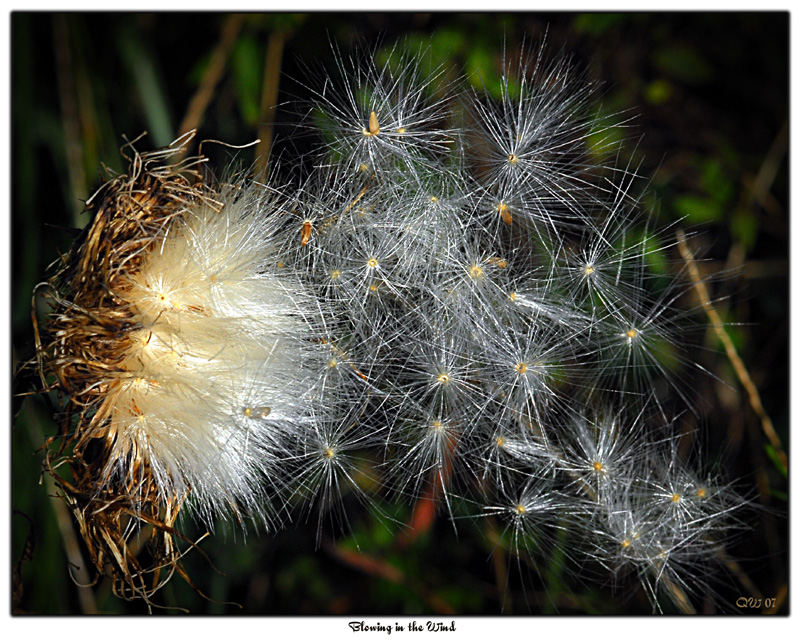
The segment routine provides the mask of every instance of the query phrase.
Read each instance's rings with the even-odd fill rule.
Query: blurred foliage
[[[277,147],[302,152],[307,142],[291,128],[307,95],[306,66],[329,58],[331,41],[343,50],[365,43],[385,57],[394,45],[413,55],[423,49],[422,74],[442,68],[440,92],[464,72],[473,87],[498,97],[503,50],[512,58],[521,46],[536,47],[544,39],[549,56],[568,51],[589,79],[603,82],[601,111],[627,124],[596,134],[601,147],[611,135],[627,138],[630,164],[652,179],[647,197],[662,225],[673,223],[701,232],[692,240],[721,312],[784,443],[788,441],[787,195],[788,13],[446,14],[316,14],[247,15],[237,35],[224,73],[203,116],[198,137],[242,144],[253,141],[259,124],[268,37],[276,31],[286,35],[276,121]],[[147,147],[168,144],[208,70],[226,17],[218,14],[19,13],[12,14],[12,315],[14,368],[33,357],[30,292],[87,221],[82,204],[101,183],[101,162],[119,171],[122,140],[148,130]],[[269,535],[222,524],[212,538],[186,557],[186,569],[209,599],[203,599],[177,577],[162,592],[163,605],[197,612],[287,614],[376,613],[649,613],[647,599],[632,579],[621,577],[616,589],[592,586],[573,577],[556,540],[550,563],[536,568],[513,554],[509,533],[497,532],[490,521],[465,521],[458,534],[441,518],[435,518],[426,533],[404,543],[399,524],[412,518],[411,509],[380,505],[389,518],[354,508],[350,529],[316,536],[316,522],[298,522],[285,531]],[[54,430],[45,398],[26,395],[36,385],[29,368],[16,377],[13,391],[12,566],[19,569],[17,613],[73,613],[95,609],[111,613],[145,613],[144,605],[115,599],[101,579],[82,600],[75,582],[88,583],[91,577],[73,574],[64,551],[66,522],[58,523],[35,452]],[[713,373],[697,382],[697,414],[681,418],[687,432],[699,427],[705,449],[716,454],[728,477],[741,479],[764,508],[740,546],[729,550],[765,597],[776,596],[787,581],[786,470],[765,438],[712,332],[708,332],[707,350],[697,355],[703,367]],[[705,612],[730,611],[740,589],[731,577],[705,598]],[[668,258],[651,253],[656,271],[677,268],[680,259],[672,248]],[[233,151],[209,144],[213,166],[225,167]]]

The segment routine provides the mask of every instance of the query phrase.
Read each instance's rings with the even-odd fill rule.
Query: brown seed
[[[509,207],[506,203],[500,202],[497,206],[497,210],[500,214],[502,219],[509,227],[512,223],[512,218]]]
[[[306,246],[309,241],[311,235],[312,229],[312,222],[309,220],[305,220],[302,226],[301,235],[301,246]]]
[[[377,135],[380,131],[377,116],[375,111],[371,111],[369,119],[369,135]]]

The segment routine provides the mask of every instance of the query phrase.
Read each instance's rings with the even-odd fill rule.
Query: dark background
[[[497,92],[503,47],[515,53],[523,42],[537,47],[545,34],[549,55],[567,51],[591,79],[604,82],[599,109],[635,119],[613,133],[627,139],[626,150],[652,179],[646,200],[663,226],[680,218],[682,227],[700,232],[692,243],[705,275],[726,274],[711,280],[712,296],[788,452],[788,13],[546,14],[332,14],[231,16],[216,14],[73,14],[17,13],[12,15],[12,330],[14,369],[33,356],[30,304],[32,289],[88,219],[81,204],[101,183],[100,163],[122,170],[119,152],[123,137],[150,132],[140,149],[164,145],[172,140],[227,28],[230,38],[222,75],[200,117],[198,136],[243,145],[263,135],[270,113],[274,113],[276,144],[302,150],[306,142],[289,126],[304,95],[305,68],[331,58],[330,41],[346,51],[358,42],[384,49],[402,38],[408,48],[429,42],[431,60],[455,74],[466,72],[475,84]],[[362,511],[355,511],[351,532],[330,531],[317,548],[313,524],[297,523],[274,535],[240,531],[223,525],[202,545],[218,572],[197,552],[186,557],[187,570],[210,601],[199,597],[177,577],[161,593],[159,603],[195,612],[239,613],[224,601],[237,601],[247,614],[357,614],[650,613],[650,605],[633,577],[586,582],[559,553],[533,567],[512,557],[489,523],[465,524],[456,536],[445,518],[437,518],[409,544]],[[695,604],[704,612],[731,612],[747,578],[763,597],[779,597],[779,611],[787,612],[787,478],[717,339],[710,330],[698,359],[713,375],[698,380],[697,425],[707,458],[755,499],[749,529],[729,551],[738,561],[739,579],[720,570],[720,581]],[[40,460],[35,451],[55,428],[41,399],[26,395],[33,383],[24,370],[14,381],[12,444],[12,609],[18,613],[146,612],[144,605],[116,600],[103,580],[91,589],[79,589],[70,576],[68,563],[81,555],[71,521],[40,481]],[[277,110],[262,109],[262,95],[281,69]],[[233,152],[222,147],[208,147],[216,166],[224,166]],[[401,522],[411,517],[408,507],[392,512]],[[246,164],[254,161],[252,149],[237,156]],[[77,571],[77,582],[89,582],[88,573]]]

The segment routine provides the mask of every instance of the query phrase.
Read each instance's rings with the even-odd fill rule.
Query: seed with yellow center
[[[440,420],[436,420],[431,423],[431,428],[437,430],[441,430],[442,428],[442,423]]]
[[[406,128],[404,127],[399,127],[396,131],[396,132],[401,134],[406,132]]]
[[[635,339],[638,334],[637,330],[633,329],[635,328],[630,328],[626,333],[625,335],[630,339]]]
[[[624,539],[621,543],[622,548],[627,548],[631,545],[631,541],[628,539]]]
[[[335,455],[335,451],[331,448],[326,448],[323,453],[323,456],[328,459],[332,459]]]
[[[366,265],[370,268],[376,268],[379,264],[377,259],[374,257],[372,257],[368,259]]]
[[[595,461],[592,466],[594,470],[594,471],[599,472],[603,470],[603,465],[600,461]]]
[[[483,274],[483,269],[476,264],[475,264],[470,267],[469,274],[471,278],[476,279],[481,278]]]
[[[524,505],[520,504],[516,505],[515,510],[519,515],[524,515],[522,514],[526,513],[526,509]]]
[[[254,410],[250,407],[245,407],[243,411],[245,417],[252,417],[253,411]]]
[[[496,446],[500,447],[504,446],[506,441],[504,437],[500,436],[499,435],[496,439]]]
[[[437,376],[437,380],[439,383],[444,385],[449,383],[450,379],[450,377],[448,373],[442,372],[444,373],[441,373]]]
[[[341,271],[337,269],[335,269],[330,272],[330,276],[332,280],[338,279],[341,275]]]
[[[430,202],[435,203],[439,202],[438,201],[438,197],[434,196],[431,196],[430,198]]]
[[[332,358],[332,359],[328,361],[328,367],[331,368],[336,368],[338,365],[338,361],[334,358]]]
[[[510,153],[507,158],[509,164],[514,165],[518,162],[519,159],[517,155],[513,153]]]
[[[595,270],[594,266],[591,264],[586,264],[584,268],[584,272],[586,276],[593,274]]]
[[[681,498],[680,494],[676,493],[674,493],[671,498],[672,503],[678,503],[681,499]]]
[[[517,294],[516,292],[512,292],[509,294],[509,298],[512,302],[517,300]]]
[[[516,372],[521,375],[526,373],[528,369],[528,365],[526,363],[522,362],[518,364],[517,364],[515,368]]]
[[[706,497],[707,495],[707,490],[704,488],[699,488],[696,493],[696,496],[701,499]]]

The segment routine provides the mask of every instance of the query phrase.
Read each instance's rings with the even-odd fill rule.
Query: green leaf
[[[493,70],[491,57],[485,49],[475,48],[468,53],[465,63],[467,73],[470,83],[477,88],[485,88],[487,92],[494,98],[498,99],[501,97],[499,83],[499,78]]]
[[[652,104],[657,105],[662,105],[669,101],[673,93],[673,87],[671,83],[663,78],[659,78],[650,83],[645,89],[644,95],[646,100]]]
[[[155,61],[149,50],[144,44],[139,34],[130,29],[124,31],[118,41],[120,52],[136,85],[140,103],[145,112],[148,128],[152,135],[156,146],[166,146],[171,142],[174,136],[174,131],[167,99]]]
[[[432,55],[439,64],[450,60],[464,51],[465,45],[465,37],[462,31],[451,29],[439,29],[432,37],[430,43]]]
[[[787,469],[781,460],[774,447],[770,444],[764,444],[765,450],[767,455],[770,459],[775,467],[781,475],[785,478],[787,477]]]
[[[646,264],[654,274],[666,274],[669,269],[668,262],[660,241],[656,235],[644,234],[642,240],[644,247]]]
[[[739,209],[734,213],[730,227],[733,237],[744,246],[747,251],[750,251],[755,245],[758,233],[758,218],[753,212],[746,209]]]
[[[701,176],[701,184],[710,198],[722,205],[726,204],[730,199],[734,191],[734,187],[732,182],[720,161],[713,158],[709,158],[703,162]]]
[[[599,130],[589,134],[587,137],[587,145],[590,153],[600,161],[608,157],[609,151],[619,147],[619,145],[623,138],[622,130],[618,127],[608,126],[604,126]]]
[[[234,47],[231,60],[233,76],[236,84],[236,90],[240,112],[246,123],[251,126],[256,125],[259,116],[261,89],[261,71],[263,55],[262,49],[254,36],[250,34],[245,34],[238,39]]]
[[[700,84],[711,77],[712,68],[700,54],[692,47],[688,45],[677,45],[658,49],[653,54],[653,64],[664,74],[688,84]]]
[[[586,33],[597,36],[601,34],[624,21],[629,16],[619,13],[610,13],[604,14],[587,13],[577,15],[573,22],[573,28],[580,33]]]
[[[716,200],[689,195],[684,195],[676,198],[673,204],[676,211],[680,217],[685,217],[689,222],[694,224],[711,222],[720,220],[723,212],[722,208]]]

